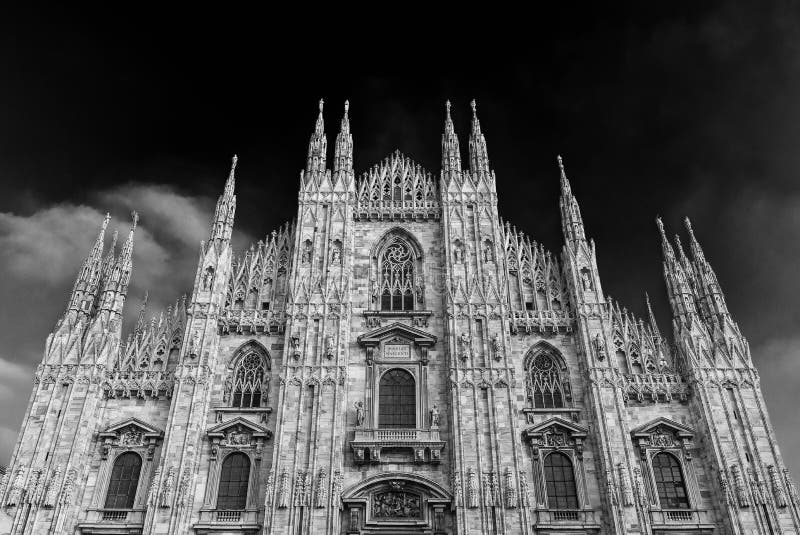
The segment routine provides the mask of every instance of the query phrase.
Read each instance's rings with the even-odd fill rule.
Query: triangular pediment
[[[358,342],[365,346],[375,346],[379,344],[383,341],[394,336],[397,336],[408,339],[421,346],[431,346],[435,344],[437,339],[436,336],[416,328],[395,321],[395,323],[373,330],[358,337]]]
[[[155,438],[163,436],[163,431],[136,418],[126,418],[128,419],[121,420],[109,426],[101,432],[99,434],[100,437],[107,437],[112,438],[129,431],[131,428],[140,433],[145,437],[149,438],[151,437]]]
[[[632,430],[631,433],[634,437],[647,437],[659,429],[668,429],[677,436],[683,438],[690,438],[695,434],[693,429],[665,417],[660,417]]]
[[[527,438],[531,438],[542,435],[550,431],[554,426],[566,432],[571,436],[575,438],[584,438],[588,433],[588,429],[562,417],[554,416],[524,430],[523,433]]]
[[[271,437],[272,433],[267,429],[245,418],[240,416],[214,426],[207,430],[207,435],[210,437],[224,437],[229,430],[238,428],[246,430],[249,433],[254,437]]]

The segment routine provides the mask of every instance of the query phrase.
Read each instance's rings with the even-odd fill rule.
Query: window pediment
[[[387,340],[395,338],[405,340],[421,346],[433,346],[437,340],[436,336],[416,328],[397,322],[374,330],[358,337],[358,342],[365,347],[374,347]]]
[[[159,438],[163,436],[163,431],[148,424],[136,418],[130,418],[116,422],[98,434],[103,438],[114,438],[126,433],[135,433],[139,434],[144,438]]]
[[[680,446],[684,443],[692,439],[694,435],[693,429],[674,421],[664,417],[660,417],[630,431],[634,439],[641,445],[655,447],[667,447]]]
[[[573,447],[580,446],[588,433],[587,429],[561,417],[556,416],[548,419],[523,431],[523,436],[530,441],[533,446],[538,447],[550,448]]]
[[[417,356],[423,363],[427,365],[429,349],[436,343],[437,337],[421,330],[401,323],[396,322],[390,325],[376,329],[359,337],[358,341],[366,350],[368,362],[372,362],[375,358],[390,361],[416,360]]]
[[[272,436],[271,431],[242,417],[238,417],[231,420],[219,424],[209,429],[207,432],[208,437],[219,442],[220,445],[241,446],[250,445],[253,439],[262,439],[269,440]]]

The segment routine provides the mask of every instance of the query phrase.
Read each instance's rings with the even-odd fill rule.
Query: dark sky
[[[0,464],[7,461],[29,395],[31,371],[40,360],[44,340],[65,303],[75,275],[107,209],[124,237],[129,211],[135,207],[142,215],[128,312],[133,317],[143,291],[150,290],[152,312],[190,288],[199,240],[206,237],[213,203],[222,187],[232,153],[239,154],[236,243],[241,247],[295,216],[297,182],[321,97],[326,99],[326,123],[331,150],[345,98],[350,99],[357,173],[398,149],[438,173],[444,102],[450,98],[457,130],[466,155],[470,99],[475,98],[498,183],[501,215],[555,252],[561,249],[556,154],[562,154],[589,233],[596,241],[604,290],[641,315],[645,290],[651,294],[663,332],[670,331],[654,217],[660,213],[671,233],[682,231],[681,220],[688,214],[726,292],[729,305],[749,340],[786,459],[800,476],[800,415],[793,395],[800,378],[800,282],[800,180],[800,8],[794,2],[696,3],[645,12],[626,8],[580,11],[490,14],[465,11],[463,20],[435,18],[428,12],[322,14],[310,7],[295,16],[218,12],[200,18],[190,12],[94,13],[92,17],[69,11],[3,17],[0,27],[0,299],[0,407]]]

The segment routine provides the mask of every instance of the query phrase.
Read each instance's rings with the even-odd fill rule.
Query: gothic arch
[[[530,347],[526,353],[524,361],[524,368],[526,369],[531,365],[534,358],[540,354],[545,353],[555,361],[558,366],[559,371],[568,376],[569,371],[561,351],[547,341],[542,340]]]
[[[376,259],[386,246],[396,237],[403,239],[406,243],[410,245],[418,260],[422,260],[424,255],[422,246],[416,237],[407,229],[399,226],[395,226],[384,232],[379,239],[375,242],[370,253],[371,258]]]
[[[561,353],[549,343],[543,341],[536,344],[528,351],[524,360],[525,380],[528,400],[532,409],[563,409],[571,406],[571,387],[568,367]]]
[[[418,240],[407,230],[401,227],[393,227],[383,234],[371,250],[370,263],[370,281],[372,309],[376,310],[396,312],[409,312],[421,309],[424,303],[423,250]]]
[[[233,370],[236,366],[239,360],[251,353],[257,353],[261,355],[264,360],[267,371],[271,370],[271,357],[269,352],[263,344],[256,340],[250,340],[240,345],[232,354],[228,362],[227,366],[229,370]]]
[[[269,353],[263,345],[254,340],[250,340],[239,347],[233,354],[228,363],[228,373],[224,383],[223,401],[234,407],[247,408],[261,407],[266,401],[269,393],[271,362]]]

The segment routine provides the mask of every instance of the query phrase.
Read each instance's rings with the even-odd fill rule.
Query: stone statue
[[[364,423],[365,417],[365,412],[363,400],[355,402],[356,414],[356,427],[362,427]]]
[[[584,268],[581,272],[582,283],[584,291],[592,291],[593,289],[589,271],[588,269]]]
[[[326,357],[331,360],[334,356],[334,350],[335,348],[333,338],[332,336],[328,335],[325,340],[326,345],[325,347]]]
[[[471,340],[469,334],[465,331],[460,334],[460,348],[461,352],[460,356],[462,360],[466,361],[471,354]]]
[[[595,349],[596,351],[598,360],[604,360],[606,356],[606,350],[604,341],[601,333],[597,333],[594,340]]]
[[[455,247],[454,253],[455,259],[455,263],[463,263],[463,249],[461,245],[457,244]]]
[[[491,340],[491,346],[495,360],[499,360],[502,356],[502,346],[501,342],[499,338],[499,333],[495,333]]]
[[[332,250],[331,259],[331,263],[334,264],[341,264],[341,252],[338,246],[334,245]]]
[[[439,428],[439,420],[440,414],[437,406],[435,404],[430,412],[430,428]]]

